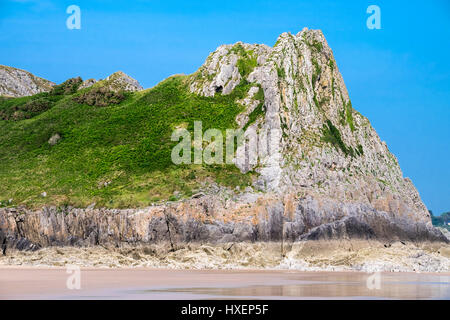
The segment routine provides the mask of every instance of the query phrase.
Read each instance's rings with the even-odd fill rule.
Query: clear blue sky
[[[190,73],[196,70],[211,51],[221,44],[240,41],[273,45],[280,33],[287,31],[296,33],[304,27],[322,29],[334,54],[349,91],[354,107],[369,119],[381,137],[398,158],[404,174],[413,180],[427,206],[436,213],[450,210],[450,19],[450,0],[412,1],[300,1],[243,1],[158,1],[90,1],[0,0],[0,63],[24,69],[58,83],[74,76],[85,78],[103,78],[119,69],[135,78],[146,88],[175,73]],[[76,3],[81,9],[81,30],[67,30],[66,25],[66,7]],[[381,7],[381,30],[366,29],[367,8],[371,3]]]

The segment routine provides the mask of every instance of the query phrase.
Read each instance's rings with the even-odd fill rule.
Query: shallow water
[[[80,269],[80,289],[67,289],[67,280],[71,275],[63,268],[1,267],[0,272],[0,299],[450,299],[450,274],[389,273],[371,274],[359,272],[307,272],[285,271],[194,270],[141,269]],[[371,275],[371,280],[368,287],[367,280]]]

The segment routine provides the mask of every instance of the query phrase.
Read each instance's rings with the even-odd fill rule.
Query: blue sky
[[[102,79],[119,69],[135,78],[147,89],[173,73],[194,73],[211,51],[221,44],[240,41],[273,45],[280,33],[287,31],[295,33],[306,27],[323,31],[332,49],[348,89],[354,108],[368,117],[380,136],[398,158],[404,174],[412,179],[426,205],[436,213],[450,210],[450,41],[450,0],[413,1],[303,1],[299,0],[257,1],[109,1],[91,0],[87,1],[1,0],[0,5],[0,63],[24,69],[58,83],[74,76]],[[66,25],[66,8],[73,3],[81,8],[81,30],[67,30]],[[381,8],[381,30],[370,30],[365,26],[368,15],[365,10],[372,3]]]

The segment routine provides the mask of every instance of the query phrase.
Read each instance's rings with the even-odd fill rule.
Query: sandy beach
[[[397,273],[379,273],[379,287],[367,285],[367,279],[374,274],[359,272],[319,272],[236,270],[177,270],[138,268],[107,269],[97,268],[80,268],[80,289],[68,289],[66,280],[70,277],[65,268],[21,267],[2,267],[0,269],[0,299],[450,299],[450,273],[443,274]]]
[[[273,243],[241,243],[213,245],[203,244],[188,244],[178,247],[173,251],[165,244],[142,246],[102,247],[51,247],[33,251],[9,251],[6,256],[0,256],[0,299],[250,299],[450,299],[450,262],[448,245],[436,243],[384,243],[377,241],[318,241],[289,244]],[[73,277],[78,271],[80,289],[74,286]]]

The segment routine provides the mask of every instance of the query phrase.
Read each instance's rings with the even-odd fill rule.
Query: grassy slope
[[[243,175],[233,166],[174,166],[171,161],[171,149],[177,143],[170,141],[171,132],[179,125],[185,125],[192,132],[194,119],[203,121],[203,130],[213,127],[223,129],[235,127],[235,116],[243,109],[234,100],[243,97],[250,85],[241,83],[229,96],[202,97],[188,93],[185,76],[174,76],[162,82],[152,89],[127,95],[122,103],[105,107],[90,106],[76,103],[72,98],[79,93],[60,96],[51,108],[29,119],[17,121],[0,119],[0,200],[13,199],[13,205],[24,204],[31,207],[47,204],[85,206],[95,201],[98,205],[110,207],[126,207],[145,206],[161,200],[174,200],[173,192],[179,191],[182,196],[190,196],[199,186],[202,181],[214,181],[231,187],[248,185],[252,175]],[[12,104],[20,105],[35,97],[0,101],[0,111],[10,108]],[[54,146],[49,146],[48,139],[56,133],[62,135],[62,140]],[[39,196],[45,190],[47,197]],[[106,188],[103,182],[111,182]]]

